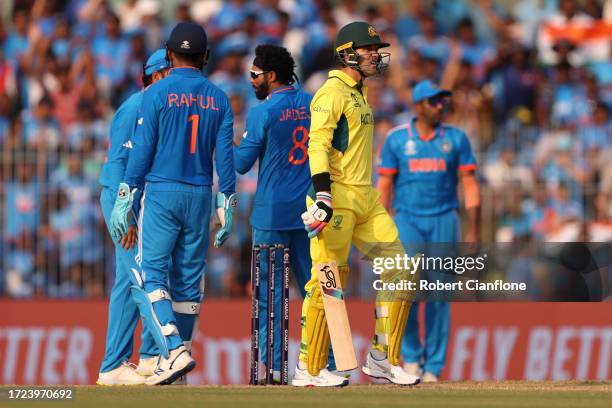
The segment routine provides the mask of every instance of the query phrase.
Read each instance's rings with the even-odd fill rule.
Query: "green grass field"
[[[406,407],[468,407],[587,407],[592,408],[612,406],[612,382],[468,382],[450,383],[424,384],[411,388],[407,388],[385,385],[371,385],[351,386],[340,389],[298,389],[290,387],[271,386],[263,387],[233,386],[102,387],[96,386],[75,386],[75,399],[71,401],[36,402],[30,401],[19,402],[6,399],[8,386],[0,386],[0,407],[30,406],[35,407],[52,406],[94,408],[111,408],[120,407],[133,408],[168,407],[177,408],[200,407],[267,407],[271,406],[293,408],[303,407],[316,408],[332,407],[336,408],[401,406]]]

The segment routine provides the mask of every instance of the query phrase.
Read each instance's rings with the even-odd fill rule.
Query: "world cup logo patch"
[[[452,146],[450,142],[446,141],[443,141],[440,147],[442,152],[445,153],[450,153],[451,149],[452,151]]]
[[[416,143],[412,140],[408,140],[408,141],[405,145],[404,153],[407,155],[415,155],[416,153]]]

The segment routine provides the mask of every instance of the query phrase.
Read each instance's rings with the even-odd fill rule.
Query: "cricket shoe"
[[[153,357],[143,358],[139,359],[139,362],[136,371],[139,375],[147,377],[153,375],[158,363],[159,356],[151,356]]]
[[[420,381],[420,377],[406,373],[400,365],[391,365],[387,357],[381,360],[377,360],[373,357],[371,351],[367,357],[366,364],[362,367],[362,371],[367,375],[374,378],[385,379],[395,384],[402,385],[417,385]]]
[[[351,371],[346,371],[330,370],[329,372],[337,376],[345,378],[350,381],[351,373],[352,375]]]
[[[191,356],[188,350],[183,345],[171,351],[168,358],[160,358],[158,365],[154,372],[154,374],[146,378],[146,385],[167,385],[172,383],[179,378],[192,370],[196,365],[195,361]]]
[[[438,376],[430,372],[425,372],[423,376],[423,382],[426,383],[431,383],[438,382],[439,380]]]
[[[110,371],[99,374],[96,384],[106,386],[129,385],[140,385],[145,384],[146,378],[138,374],[134,365],[126,361],[123,361],[120,366]]]
[[[419,377],[421,376],[421,369],[419,363],[410,363],[406,362],[408,363],[404,363],[403,368],[404,370],[407,374]]]
[[[187,385],[187,375],[184,375],[180,377],[170,384],[173,385]]]
[[[309,374],[307,370],[303,370],[298,367],[296,367],[294,376],[292,380],[292,385],[298,387],[342,387],[348,385],[349,381],[347,378],[333,374],[325,368],[320,370],[319,375],[315,376]]]

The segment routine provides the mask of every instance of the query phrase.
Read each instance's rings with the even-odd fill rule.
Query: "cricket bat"
[[[357,368],[357,362],[352,340],[352,336],[345,303],[344,292],[341,283],[340,275],[335,261],[324,262],[316,265],[326,318],[336,365],[337,371],[347,371]]]

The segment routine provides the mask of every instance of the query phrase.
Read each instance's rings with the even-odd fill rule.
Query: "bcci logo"
[[[444,141],[441,145],[440,147],[442,152],[445,153],[450,153],[451,149],[452,151],[452,146],[450,142],[446,141]]]
[[[405,145],[404,153],[407,155],[415,155],[416,153],[416,145],[415,141],[411,140],[408,140],[408,141]]]
[[[181,45],[180,48],[185,49],[190,49],[190,46],[189,41],[185,40],[184,40]]]
[[[332,227],[337,230],[340,230],[341,228],[341,223],[343,219],[343,216],[341,215],[336,215],[333,220],[333,225]]]
[[[369,26],[368,29],[368,34],[370,37],[374,37],[379,35],[373,26]]]

